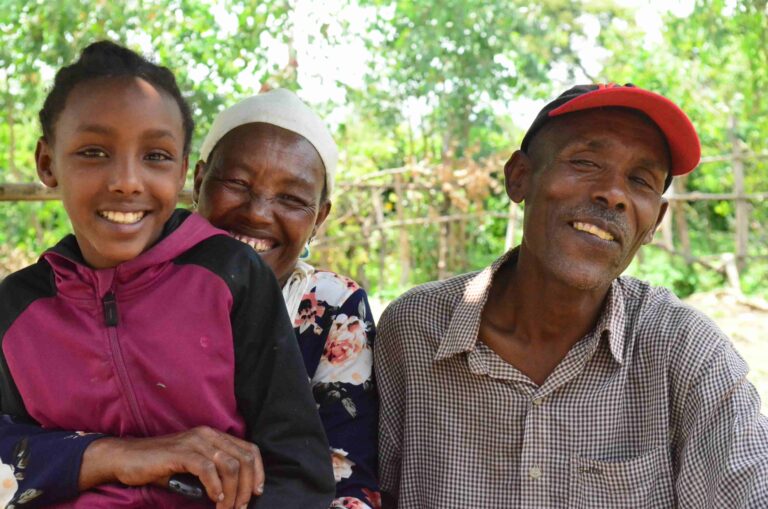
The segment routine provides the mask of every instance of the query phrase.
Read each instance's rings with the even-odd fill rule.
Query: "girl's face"
[[[39,139],[36,154],[37,171],[42,182],[49,187],[58,187],[84,259],[93,268],[109,268],[134,258],[152,246],[158,239],[165,223],[175,208],[178,194],[184,184],[188,161],[183,152],[184,134],[181,111],[171,96],[142,78],[98,78],[78,85],[70,93],[54,125],[52,140]]]

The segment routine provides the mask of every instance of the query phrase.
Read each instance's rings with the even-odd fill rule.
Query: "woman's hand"
[[[208,497],[217,504],[216,509],[226,509],[246,507],[252,495],[261,495],[264,481],[264,471],[258,447],[251,443],[205,426],[201,426],[178,434],[146,438],[105,438],[94,441],[84,453],[79,480],[79,489],[83,491],[104,483],[119,482],[129,486],[159,485],[167,487],[170,476],[176,473],[190,473],[196,475],[205,487]]]

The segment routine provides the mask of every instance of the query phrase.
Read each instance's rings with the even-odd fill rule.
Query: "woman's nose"
[[[248,209],[249,216],[253,222],[271,222],[274,215],[274,203],[269,198],[257,193],[251,193]]]

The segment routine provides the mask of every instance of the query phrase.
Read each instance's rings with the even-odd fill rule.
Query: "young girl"
[[[96,508],[200,506],[164,488],[174,473],[197,475],[216,508],[244,507],[255,493],[251,507],[327,508],[335,488],[322,429],[278,284],[253,250],[189,212],[173,209],[185,179],[193,122],[171,72],[114,43],[102,42],[86,47],[77,63],[61,69],[40,113],[43,134],[36,151],[37,174],[45,185],[59,189],[74,232],[42,255],[38,263],[9,276],[0,285],[0,411],[6,415],[0,423],[0,461],[12,465],[20,486],[9,507],[33,507],[61,503],[56,507]]]

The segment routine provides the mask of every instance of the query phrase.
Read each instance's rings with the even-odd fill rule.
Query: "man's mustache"
[[[597,226],[607,230],[613,230],[619,232],[621,239],[627,238],[629,233],[629,226],[625,214],[609,209],[592,204],[577,207],[571,210],[569,214],[572,218],[583,220],[594,220]]]

